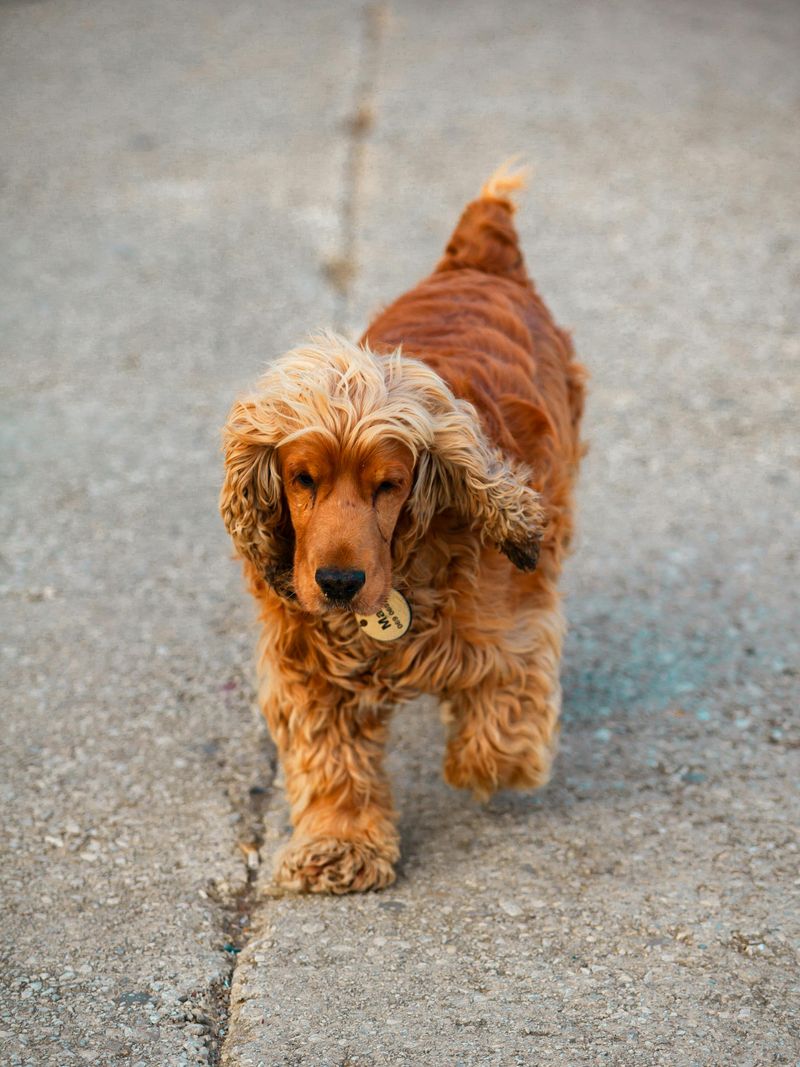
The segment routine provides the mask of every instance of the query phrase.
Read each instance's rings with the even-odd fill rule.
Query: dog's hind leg
[[[380,888],[394,881],[394,864],[399,857],[398,837],[388,781],[383,770],[383,753],[388,727],[388,711],[363,705],[332,691],[328,685],[306,686],[282,686],[267,697],[263,709],[278,748],[284,770],[294,832],[292,838],[276,857],[275,878],[278,884],[297,891],[341,893]]]
[[[501,788],[533,789],[547,783],[556,746],[561,697],[559,670],[564,624],[558,607],[522,612],[512,641],[492,656],[486,672],[476,684],[449,692],[444,711],[450,733],[444,764],[444,777],[453,787],[470,789],[482,800]]]

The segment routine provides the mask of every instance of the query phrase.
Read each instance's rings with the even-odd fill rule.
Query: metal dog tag
[[[364,633],[381,642],[390,642],[402,637],[409,630],[412,620],[411,608],[404,596],[398,591],[393,589],[390,593],[385,604],[377,613],[370,615],[361,615],[356,613],[356,618]]]

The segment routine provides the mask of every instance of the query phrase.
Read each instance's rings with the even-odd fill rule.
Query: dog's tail
[[[516,230],[513,224],[514,203],[510,196],[525,186],[530,168],[514,166],[515,160],[511,159],[502,164],[483,185],[480,196],[466,207],[448,243],[444,256],[437,266],[437,272],[469,268],[510,278],[525,284],[529,281]]]
[[[520,164],[518,156],[512,156],[501,164],[498,168],[483,185],[480,195],[482,199],[494,199],[503,200],[508,203],[512,212],[516,208],[510,196],[517,191],[525,189],[532,172],[530,165]]]

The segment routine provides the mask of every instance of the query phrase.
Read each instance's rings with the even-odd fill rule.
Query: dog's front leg
[[[263,709],[278,748],[284,770],[294,832],[292,838],[276,857],[275,878],[278,884],[297,891],[341,893],[381,888],[394,881],[394,865],[399,855],[397,830],[388,781],[382,767],[389,713],[383,709],[364,705],[350,695],[318,682],[314,685],[284,687],[268,696]]]
[[[535,789],[547,782],[556,745],[561,698],[559,671],[563,626],[562,617],[557,607],[520,612],[514,632],[514,645],[497,642],[483,678],[469,687],[451,692],[443,709],[450,732],[444,766],[445,780],[454,787],[471,789],[478,798],[485,799],[501,788]]]

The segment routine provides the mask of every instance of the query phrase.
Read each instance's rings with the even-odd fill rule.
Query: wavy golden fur
[[[394,706],[424,692],[438,695],[450,731],[444,766],[446,781],[485,797],[501,787],[532,788],[546,782],[555,745],[560,704],[559,663],[563,634],[557,580],[572,531],[572,488],[581,454],[579,433],[584,377],[567,335],[555,325],[527,275],[513,225],[510,192],[521,184],[518,176],[501,170],[466,209],[435,272],[379,315],[358,344],[324,333],[274,362],[251,395],[234,404],[224,431],[226,474],[220,508],[259,606],[262,628],[259,657],[262,706],[283,763],[295,834],[276,860],[276,880],[290,889],[337,892],[383,887],[392,881],[399,851],[390,790],[382,765],[388,720]],[[393,643],[379,643],[360,629],[355,615],[377,612],[393,586],[404,594],[414,610],[411,630]]]

